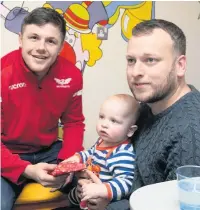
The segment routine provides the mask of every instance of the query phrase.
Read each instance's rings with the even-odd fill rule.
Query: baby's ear
[[[127,134],[128,137],[131,137],[135,132],[138,128],[137,125],[132,125],[129,130]]]

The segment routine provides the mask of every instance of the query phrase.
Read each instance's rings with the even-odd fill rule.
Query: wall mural
[[[108,34],[117,21],[121,21],[121,35],[125,42],[131,37],[132,28],[141,21],[151,19],[155,17],[155,6],[154,2],[147,1],[128,1],[130,2],[122,1],[72,1],[47,1],[44,3],[41,2],[41,6],[54,9],[61,14],[62,14],[66,22],[66,27],[67,31],[63,49],[60,55],[73,63],[83,72],[86,66],[93,67],[97,61],[101,59],[103,55],[103,53],[100,47],[104,39],[110,39]],[[13,6],[13,8],[8,8],[5,6],[3,1],[1,1],[0,8],[1,17],[5,19],[5,29],[17,34],[20,32],[23,19],[29,12],[29,8],[23,8],[24,1],[21,6]],[[105,29],[105,34],[100,35]],[[122,15],[120,18],[120,13],[122,10]]]
[[[66,27],[67,31],[63,49],[60,54],[68,60],[76,65],[83,74],[86,66],[92,67],[102,58],[103,54],[101,47],[101,43],[105,40],[113,38],[109,36],[109,32],[116,23],[118,21],[120,21],[121,27],[121,36],[124,41],[127,42],[131,36],[132,28],[141,21],[147,20],[155,18],[155,2],[145,1],[69,1],[47,1],[45,2],[41,2],[41,6],[54,9],[62,15],[66,22]],[[5,30],[8,30],[16,35],[16,39],[18,39],[18,34],[21,30],[21,25],[24,18],[33,8],[24,7],[24,2],[22,2],[21,6],[14,6],[18,3],[13,1],[13,7],[9,9],[6,5],[6,1],[0,1],[0,13],[5,22],[4,23]],[[59,138],[62,138],[62,126],[59,122]]]

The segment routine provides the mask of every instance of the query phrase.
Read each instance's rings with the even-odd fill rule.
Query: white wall
[[[168,20],[173,22],[179,26],[184,32],[186,36],[187,42],[187,60],[188,65],[187,69],[186,78],[188,82],[194,85],[200,90],[200,74],[198,61],[200,60],[200,19],[198,19],[198,18],[200,14],[200,2],[196,1],[179,1],[167,2],[163,2],[159,1],[161,2],[156,2],[156,18],[160,18]]]

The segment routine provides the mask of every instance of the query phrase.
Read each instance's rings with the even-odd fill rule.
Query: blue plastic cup
[[[190,165],[186,165],[178,168],[176,172],[177,176],[178,186],[179,191],[180,209],[183,210],[200,210],[200,166]]]

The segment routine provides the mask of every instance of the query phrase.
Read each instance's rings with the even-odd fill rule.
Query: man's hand
[[[94,199],[90,199],[87,201],[87,205],[88,209],[93,210],[105,210],[107,206],[110,202],[111,201],[106,198],[96,198]]]
[[[108,196],[108,194],[106,186],[103,184],[90,183],[86,183],[82,185],[82,201],[85,201],[92,198],[107,198]]]
[[[32,179],[46,187],[59,188],[65,183],[65,181],[69,174],[62,175],[57,177],[55,177],[51,175],[48,174],[53,171],[57,165],[56,164],[38,163],[39,164],[32,165],[28,165],[25,169],[23,176],[29,179]]]

